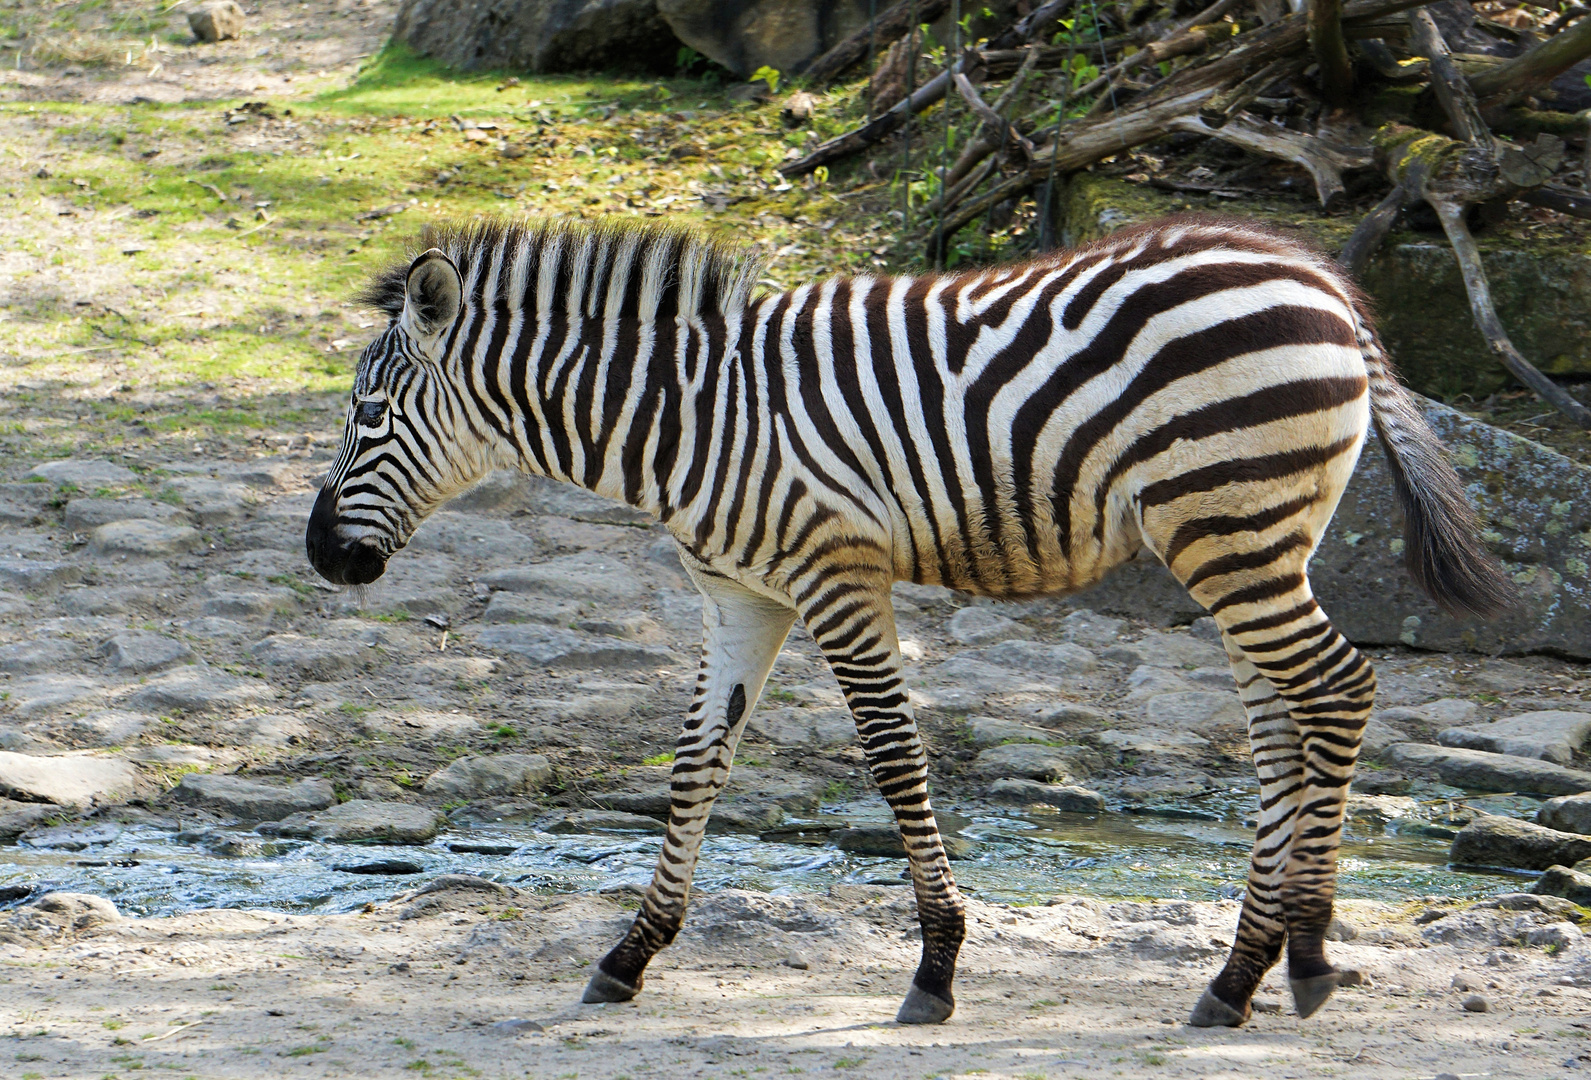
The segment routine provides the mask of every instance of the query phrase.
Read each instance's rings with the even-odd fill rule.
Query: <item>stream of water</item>
[[[80,851],[19,845],[0,848],[0,896],[13,906],[43,887],[105,895],[126,913],[149,917],[211,907],[258,908],[287,912],[344,911],[384,899],[442,873],[468,873],[543,893],[641,888],[649,881],[661,838],[656,833],[626,832],[562,835],[540,831],[535,824],[504,823],[448,833],[426,846],[347,845],[267,838],[242,830],[213,829],[178,833],[146,826],[100,829]],[[1112,812],[1097,816],[1019,811],[940,812],[942,827],[973,842],[972,854],[953,865],[962,889],[984,900],[1039,904],[1057,894],[1208,900],[1241,892],[1251,843],[1254,792],[1237,789],[1143,813]],[[835,883],[905,884],[901,859],[861,856],[836,849],[826,835],[837,825],[887,822],[882,804],[861,802],[826,806],[813,819],[789,819],[772,838],[732,834],[708,835],[695,881],[699,891],[733,887],[778,892],[822,892]],[[1464,871],[1446,866],[1455,801],[1441,797],[1422,800],[1416,812],[1388,820],[1360,814],[1349,820],[1340,865],[1339,896],[1391,901],[1429,895],[1475,898],[1528,888],[1529,875]],[[1468,797],[1468,806],[1523,817],[1534,804],[1520,797]]]

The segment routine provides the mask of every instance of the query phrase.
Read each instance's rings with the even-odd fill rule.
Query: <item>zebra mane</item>
[[[556,250],[559,260],[557,287],[567,287],[580,260],[600,252],[613,261],[627,261],[636,280],[648,282],[653,294],[640,298],[640,307],[668,319],[680,314],[728,313],[745,307],[761,271],[761,261],[748,249],[677,225],[608,218],[594,224],[573,218],[544,220],[485,217],[467,221],[425,225],[405,256],[379,270],[356,296],[356,301],[396,319],[404,309],[406,276],[414,256],[433,247],[442,250],[456,265],[465,284],[466,296],[474,303],[497,302],[513,310],[534,302],[544,254]],[[485,295],[490,282],[495,295]]]

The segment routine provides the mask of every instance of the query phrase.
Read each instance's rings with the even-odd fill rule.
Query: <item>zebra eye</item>
[[[385,416],[388,406],[385,401],[375,400],[367,400],[359,403],[356,413],[356,422],[363,427],[376,427],[381,424]]]

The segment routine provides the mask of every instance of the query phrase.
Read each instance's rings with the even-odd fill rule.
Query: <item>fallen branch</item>
[[[1426,164],[1417,160],[1404,172],[1404,176],[1358,225],[1338,256],[1338,261],[1356,278],[1360,276],[1370,259],[1381,246],[1402,210],[1420,200],[1426,172]]]
[[[1340,205],[1345,195],[1342,173],[1348,169],[1372,166],[1376,161],[1372,147],[1344,144],[1320,135],[1311,136],[1265,121],[1246,113],[1240,113],[1221,127],[1211,127],[1198,115],[1181,116],[1172,121],[1171,127],[1176,130],[1209,136],[1261,155],[1301,165],[1312,177],[1322,207],[1333,208]]]
[[[801,73],[813,87],[826,84],[866,57],[878,43],[890,44],[911,31],[913,16],[918,24],[935,21],[950,5],[950,0],[903,0],[877,16],[872,25],[849,36],[818,57]]]
[[[1199,116],[1210,127],[1218,129],[1278,80],[1301,73],[1308,64],[1305,57],[1285,57],[1272,62],[1237,84],[1215,95],[1199,109]]]
[[[1551,185],[1546,185],[1534,190],[1526,192],[1519,196],[1522,201],[1578,218],[1591,219],[1591,195],[1576,193]]]
[[[1455,201],[1431,198],[1428,194],[1427,200],[1438,215],[1459,264],[1477,327],[1500,362],[1516,379],[1583,428],[1591,429],[1591,411],[1526,360],[1509,339],[1495,311],[1480,254],[1465,221],[1465,205]]]
[[[1477,97],[1484,103],[1506,103],[1540,91],[1561,74],[1591,54],[1591,18],[1585,18],[1521,55],[1472,77],[1470,83]]]
[[[1415,50],[1428,58],[1431,87],[1450,122],[1457,137],[1464,142],[1492,147],[1494,139],[1481,116],[1470,84],[1459,71],[1432,16],[1424,8],[1409,12],[1412,43]]]
[[[1033,154],[1033,145],[1019,130],[981,99],[976,90],[964,74],[957,72],[951,77],[959,94],[977,116],[982,119],[988,131],[1001,131],[1001,143],[1010,140],[1020,146],[1030,160]]]

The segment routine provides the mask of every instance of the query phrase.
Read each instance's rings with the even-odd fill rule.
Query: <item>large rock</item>
[[[21,834],[37,827],[50,817],[60,813],[59,809],[52,804],[29,802],[18,802],[7,799],[0,799],[0,840],[12,840]]]
[[[0,646],[0,672],[15,674],[31,674],[48,671],[70,663],[77,655],[77,651],[67,640],[56,638],[41,638]]]
[[[98,488],[122,486],[134,483],[137,477],[131,470],[104,460],[76,459],[66,459],[42,464],[30,469],[25,475],[29,478],[42,479],[58,485],[70,484],[79,489],[91,492]]]
[[[680,41],[746,79],[765,65],[788,74],[795,74],[849,34],[868,26],[869,0],[656,0],[656,7]]]
[[[829,707],[811,708],[785,708],[754,711],[748,722],[748,730],[779,747],[818,749],[852,744],[858,739],[855,722],[848,709]]]
[[[189,665],[151,679],[129,697],[128,704],[137,709],[150,712],[177,711],[195,713],[223,712],[275,699],[275,691],[267,684],[259,680],[235,677],[200,665]]]
[[[189,28],[200,43],[213,43],[241,38],[245,23],[245,14],[240,5],[233,0],[211,0],[195,11],[188,13]]]
[[[196,656],[187,645],[175,639],[153,632],[132,630],[119,633],[102,643],[98,651],[116,671],[132,674],[146,674],[194,662]]]
[[[1148,698],[1145,705],[1145,722],[1151,726],[1176,731],[1189,731],[1206,737],[1240,735],[1246,731],[1247,719],[1239,696],[1234,692],[1204,691],[1187,691],[1159,694]]]
[[[148,499],[115,499],[89,497],[69,500],[64,509],[63,524],[71,531],[89,531],[105,524],[132,519],[169,520],[184,513],[178,507]]]
[[[471,799],[492,796],[522,795],[541,790],[553,779],[553,768],[544,755],[511,753],[490,756],[461,758],[432,774],[425,783],[427,793]]]
[[[5,556],[0,558],[0,586],[17,589],[32,593],[52,592],[64,584],[78,581],[83,575],[82,569],[76,565],[49,560]]]
[[[1547,868],[1531,889],[1532,894],[1560,897],[1580,906],[1591,905],[1591,875],[1560,865],[1554,865]]]
[[[351,800],[326,810],[294,814],[280,821],[259,826],[255,831],[268,835],[312,838],[323,841],[349,843],[425,844],[433,840],[447,820],[438,811],[405,803]]]
[[[908,854],[896,825],[859,825],[854,827],[836,830],[829,834],[829,839],[843,851],[864,856],[906,858]],[[973,842],[961,837],[941,834],[941,841],[948,857],[952,859],[966,859],[973,851]]]
[[[626,565],[610,556],[580,554],[563,556],[536,565],[494,571],[482,576],[479,580],[492,589],[598,603],[639,600],[648,592],[645,584]]]
[[[1455,865],[1543,870],[1554,865],[1571,865],[1580,859],[1591,857],[1591,837],[1562,832],[1534,824],[1489,814],[1480,814],[1453,839],[1449,859]]]
[[[483,648],[515,654],[537,665],[564,669],[645,670],[682,665],[682,659],[667,649],[610,638],[599,638],[532,623],[490,626],[478,635],[477,642]]]
[[[1416,743],[1399,743],[1391,746],[1383,754],[1383,760],[1407,771],[1433,773],[1446,783],[1472,791],[1517,792],[1547,795],[1570,795],[1591,790],[1591,773],[1567,768],[1544,761],[1482,751],[1434,746]]]
[[[1093,671],[1098,665],[1094,654],[1081,646],[1069,643],[1047,644],[1027,640],[1007,639],[981,650],[965,654],[993,665],[1021,671],[1053,676],[1073,676]]]
[[[290,632],[270,635],[250,649],[251,655],[264,665],[295,672],[302,677],[330,681],[343,673],[367,666],[371,662],[370,649],[353,641],[309,638]]]
[[[392,38],[449,66],[462,69],[503,69],[543,72],[617,68],[672,73],[681,44],[659,14],[655,0],[404,0],[398,12]]]
[[[956,612],[947,623],[947,631],[954,640],[965,645],[987,645],[1006,640],[1024,637],[1028,631],[1019,623],[991,607],[979,605],[964,608]]]
[[[324,809],[335,804],[336,798],[331,781],[319,778],[302,780],[291,785],[263,782],[239,776],[191,773],[184,776],[169,795],[173,801],[217,812],[245,823],[279,820],[295,813],[306,813]]]
[[[137,777],[135,768],[124,761],[78,754],[42,757],[0,750],[0,795],[27,802],[42,802],[82,809],[119,801],[132,793]]]
[[[89,549],[93,554],[144,557],[161,557],[195,551],[203,545],[203,539],[197,531],[189,526],[144,519],[129,519],[104,525],[94,529],[89,538]]]
[[[1567,766],[1573,763],[1575,753],[1583,748],[1591,734],[1591,713],[1550,710],[1526,713],[1474,728],[1451,728],[1441,732],[1437,741],[1444,746],[1465,748],[1539,759]]]
[[[1560,831],[1591,835],[1591,792],[1572,795],[1560,796],[1547,801],[1537,810],[1536,821],[1543,826]]]
[[[1009,743],[982,751],[971,765],[977,775],[994,778],[1022,778],[1052,782],[1091,776],[1103,767],[1103,761],[1097,751],[1081,746],[1051,746],[1033,743]]]
[[[1097,814],[1105,812],[1106,806],[1103,796],[1089,789],[1077,786],[1041,783],[1033,780],[1008,778],[996,781],[988,788],[988,796],[992,801],[1021,806],[1039,805],[1048,806],[1063,812]]]

